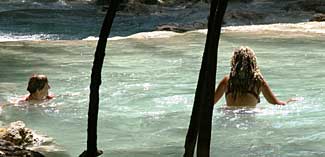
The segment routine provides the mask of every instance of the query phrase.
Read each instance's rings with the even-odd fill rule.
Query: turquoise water
[[[103,68],[98,126],[98,148],[104,150],[103,156],[135,156],[139,157],[160,156],[182,156],[184,151],[183,147],[192,108],[194,95],[205,41],[205,34],[194,32],[167,38],[137,39],[125,39],[109,41],[107,52]],[[325,127],[324,80],[325,74],[323,44],[325,39],[320,37],[290,37],[260,36],[242,33],[223,33],[220,44],[218,63],[217,82],[229,72],[229,62],[232,50],[241,45],[247,45],[255,50],[261,71],[273,90],[280,99],[285,100],[292,97],[296,97],[300,100],[282,107],[268,104],[263,97],[254,114],[236,114],[240,111],[231,112],[223,109],[224,99],[214,107],[211,152],[211,156],[325,156]],[[0,116],[0,121],[5,124],[22,119],[28,127],[54,138],[57,145],[66,151],[67,156],[78,156],[86,147],[87,118],[90,75],[96,41],[71,40],[49,41],[33,41],[12,41],[0,43],[0,102],[8,102],[27,94],[26,87],[29,76],[33,73],[39,73],[46,74],[49,78],[51,90],[57,97],[41,106],[8,106],[4,108]]]

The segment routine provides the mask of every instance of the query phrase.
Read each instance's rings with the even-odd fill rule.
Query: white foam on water
[[[282,23],[262,25],[256,25],[234,26],[222,27],[222,33],[229,33],[233,32],[240,33],[252,33],[269,35],[280,36],[302,36],[311,35],[309,36],[318,35],[325,35],[325,22],[305,22],[301,23],[294,23],[296,24],[288,23]],[[153,31],[151,32],[142,32],[138,33],[128,36],[117,36],[109,38],[108,40],[138,39],[147,40],[149,39],[168,38],[175,36],[187,34],[185,33],[179,33],[168,31]],[[0,33],[0,41],[10,41],[33,40],[55,40],[59,38],[55,35],[44,34],[24,35],[16,35],[10,34]],[[199,30],[191,31],[186,33],[196,32],[206,34],[208,29],[201,29]],[[86,41],[98,40],[98,37],[90,36],[81,40],[88,40]]]
[[[288,23],[283,23],[264,25],[260,25],[240,26],[232,26],[226,27],[223,29],[227,32],[231,31],[240,32],[255,32],[264,31],[281,32],[300,33],[308,33],[325,34],[325,22],[304,22],[302,23],[294,23],[296,24]]]
[[[179,33],[168,31],[155,31],[151,32],[142,32],[138,33],[128,36],[123,37],[121,36],[116,36],[108,39],[111,40],[115,40],[132,39],[142,39],[146,40],[146,39],[163,38],[169,38],[177,35],[181,35],[181,33]],[[81,40],[98,40],[98,37],[90,36],[88,37]]]
[[[54,40],[59,38],[55,36],[57,35],[42,34],[26,35],[18,35],[10,34],[0,33],[0,42],[5,41],[20,41],[29,40],[27,41],[34,40]]]
[[[233,32],[242,33],[249,33],[266,34],[279,36],[283,35],[288,36],[286,35],[293,36],[320,35],[324,35],[325,33],[325,22],[305,22],[301,23],[279,23],[275,24],[255,25],[233,26],[222,27],[221,33],[229,33]],[[201,29],[197,30],[191,31],[184,33],[179,33],[168,31],[162,31],[142,32],[138,33],[128,36],[123,37],[121,36],[116,36],[108,39],[111,40],[134,39],[144,39],[165,38],[169,38],[178,35],[183,35],[187,33],[195,32],[200,33],[207,34],[207,29]],[[98,37],[90,36],[82,40],[98,40]]]
[[[308,34],[313,35],[321,35],[325,34],[325,22],[304,22],[302,23],[280,23],[274,24],[254,25],[234,26],[232,26],[222,27],[222,32],[235,32],[250,33],[271,34],[281,35],[282,32],[284,36],[284,34],[287,35],[304,35]],[[203,29],[194,31],[195,32],[197,32],[205,34],[207,33],[207,29]]]

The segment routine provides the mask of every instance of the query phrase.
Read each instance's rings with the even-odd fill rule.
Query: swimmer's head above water
[[[29,95],[26,99],[26,101],[39,101],[49,99],[53,98],[51,97],[53,96],[49,96],[49,92],[47,91],[51,88],[48,82],[47,76],[43,75],[37,75],[35,74],[31,76],[28,83],[27,92],[28,90],[30,94]]]
[[[229,77],[228,87],[229,91],[233,91],[233,95],[235,98],[238,94],[250,92],[251,91],[255,93],[258,93],[260,87],[263,79],[258,66],[257,65],[256,57],[255,53],[251,48],[242,46],[234,50],[233,55],[231,61],[231,69]]]

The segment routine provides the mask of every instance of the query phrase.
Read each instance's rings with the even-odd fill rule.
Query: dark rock
[[[325,13],[325,6],[318,6],[320,7],[316,7],[315,10],[316,12],[321,13]]]
[[[136,2],[134,3],[129,3],[123,8],[123,12],[135,14],[139,15],[140,14],[145,14],[150,13],[150,7],[147,5],[142,3],[138,3]]]
[[[1,139],[0,140],[0,157],[9,157],[7,156],[16,157],[45,157],[42,154],[34,151],[28,150],[24,148],[17,146],[14,144],[8,141]]]
[[[225,13],[224,21],[227,23],[229,22],[227,21],[240,21],[244,23],[245,24],[251,24],[255,21],[263,19],[267,16],[266,15],[262,13],[254,12],[256,11],[240,10],[230,10]]]
[[[25,127],[25,125],[22,121],[18,121],[10,124],[8,128],[2,128],[0,129],[5,130],[1,136],[1,140],[2,139],[9,141],[18,146],[23,146],[23,147],[34,144],[33,143],[33,134],[31,129]]]
[[[2,157],[4,153],[5,154],[4,156],[20,157],[24,156],[28,157],[39,156],[44,156],[41,154],[37,152],[41,152],[44,153],[49,152],[52,150],[58,151],[57,147],[56,146],[53,150],[54,142],[53,144],[53,139],[49,137],[35,133],[32,129],[26,128],[24,122],[20,121],[10,123],[8,126],[2,127],[0,127],[0,157]],[[49,148],[51,149],[46,149]]]
[[[319,21],[317,22],[325,21],[325,14],[324,14],[318,13],[320,14],[316,14],[308,21]]]
[[[314,11],[315,9],[316,8],[322,6],[324,6],[325,4],[325,2],[321,0],[312,0],[314,1],[307,0],[309,1],[305,1],[297,4],[300,4],[301,8],[306,11]]]
[[[291,10],[296,10],[301,11],[299,10],[306,11],[314,11],[318,12],[318,10],[323,10],[323,9],[319,7],[325,6],[325,1],[321,0],[297,0],[295,1],[289,2],[286,6],[282,7],[285,8],[283,9],[288,11]],[[317,9],[318,8],[320,9]]]
[[[175,32],[182,33],[189,31],[200,29],[205,29],[207,28],[207,24],[202,22],[195,22],[191,24],[167,24],[161,25],[156,28],[157,31],[171,31]]]
[[[163,25],[157,26],[156,30],[159,31],[171,31],[181,33],[188,31],[190,31],[186,29],[178,26],[176,23],[175,25],[167,24],[165,25]]]

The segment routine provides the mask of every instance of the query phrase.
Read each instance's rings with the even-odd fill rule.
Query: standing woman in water
[[[225,97],[227,106],[254,107],[261,101],[259,96],[261,92],[270,104],[284,105],[293,100],[288,100],[287,102],[277,99],[271,90],[270,86],[268,84],[265,80],[260,72],[256,62],[256,56],[254,52],[251,48],[247,47],[239,47],[241,48],[235,49],[231,60],[231,71],[229,76],[225,76],[219,84],[215,92],[214,100],[214,104],[218,102],[225,92]]]

